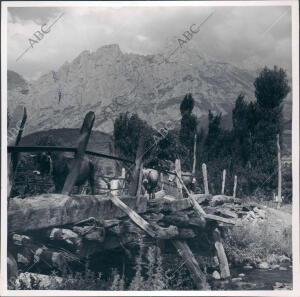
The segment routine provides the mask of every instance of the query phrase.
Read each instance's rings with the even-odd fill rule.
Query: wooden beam
[[[195,198],[191,194],[184,184],[181,178],[176,171],[177,178],[180,182],[183,188],[184,188],[188,195],[189,200],[196,213],[201,217],[205,217],[206,213],[205,212],[202,208],[198,203]]]
[[[205,274],[200,269],[199,265],[186,241],[178,240],[172,240],[172,242],[179,254],[182,258],[190,273],[195,285],[196,286],[198,290],[209,290],[210,288],[208,283],[207,282]]]
[[[107,220],[120,218],[126,216],[122,210],[117,207],[115,207],[111,200],[105,195],[76,195],[70,196],[59,194],[43,194],[36,196],[24,198],[26,199],[12,198],[10,201],[8,208],[8,232],[16,232],[23,233],[29,231],[58,226],[63,226],[69,224],[74,224],[92,217],[96,218],[97,220],[102,219]],[[136,197],[130,197],[129,196],[120,198],[124,203],[139,213],[144,213],[147,209],[147,202],[146,197],[141,197],[140,205],[136,206]]]
[[[72,162],[71,169],[66,179],[62,192],[62,194],[66,194],[66,195],[70,194],[73,188],[80,173],[81,168],[83,160],[89,139],[95,119],[95,115],[94,112],[88,112],[85,117],[83,124],[80,131],[80,135],[77,144],[77,150],[75,154],[75,157]]]
[[[179,234],[176,226],[170,226],[167,228],[163,228],[159,226],[154,226],[150,224],[129,207],[118,198],[112,195],[110,195],[110,199],[114,204],[116,206],[126,213],[135,224],[142,229],[150,236],[154,238],[167,239],[174,237],[175,237]]]

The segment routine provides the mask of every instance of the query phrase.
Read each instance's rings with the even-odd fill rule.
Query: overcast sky
[[[27,79],[35,79],[51,70],[56,70],[66,61],[71,61],[75,58],[84,50],[94,51],[101,46],[108,44],[118,43],[123,52],[132,52],[142,54],[150,54],[163,52],[167,45],[177,47],[177,38],[183,38],[182,34],[193,24],[199,25],[209,14],[213,13],[189,43],[183,46],[197,46],[205,54],[216,60],[233,63],[237,66],[254,70],[265,65],[270,66],[277,65],[286,69],[291,73],[291,14],[289,7],[180,7],[100,8],[8,8],[8,68],[21,74]],[[15,60],[30,46],[29,38],[36,39],[33,35],[36,31],[41,30],[41,25],[48,24],[44,27],[45,31],[62,13],[64,13],[42,40],[35,44],[17,61]]]

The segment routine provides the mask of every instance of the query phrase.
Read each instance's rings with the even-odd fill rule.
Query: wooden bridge
[[[49,242],[60,243],[80,259],[95,253],[124,246],[131,247],[136,244],[138,238],[146,238],[156,244],[156,240],[165,240],[171,243],[182,258],[191,275],[197,288],[203,290],[210,289],[206,277],[196,259],[191,248],[203,251],[218,258],[220,274],[222,278],[230,278],[230,271],[221,236],[223,228],[234,226],[243,213],[240,200],[234,197],[222,195],[211,196],[206,185],[206,194],[192,194],[185,186],[182,180],[180,168],[175,171],[177,192],[171,195],[162,189],[155,193],[155,199],[149,201],[141,192],[141,174],[143,165],[142,154],[143,144],[140,140],[136,160],[132,161],[87,151],[86,148],[95,118],[94,112],[89,112],[85,118],[80,133],[77,148],[33,147],[18,147],[26,121],[26,110],[24,109],[23,121],[18,135],[13,146],[8,146],[9,160],[9,177],[8,194],[10,192],[20,153],[31,151],[73,151],[75,155],[70,172],[67,177],[61,194],[43,194],[23,199],[17,198],[9,199],[8,208],[8,241],[17,263],[22,266],[32,265],[36,259],[47,262],[59,269],[68,262],[74,261],[74,257],[67,257],[66,252],[58,247],[54,248]],[[127,196],[115,194],[113,190],[101,195],[71,195],[83,158],[85,154],[116,159],[133,164],[132,173]],[[185,191],[187,199],[181,194]]]

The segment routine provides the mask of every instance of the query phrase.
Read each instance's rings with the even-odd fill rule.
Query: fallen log
[[[180,176],[179,177],[177,171],[176,174],[179,181],[185,190],[188,195],[189,200],[196,213],[200,216],[198,217],[205,216],[206,213],[205,212],[202,208],[198,203],[195,198],[194,198],[186,187]]]
[[[70,196],[59,194],[44,194],[39,196],[29,197],[24,199],[12,198],[10,201],[8,208],[8,232],[17,232],[21,233],[26,231],[78,223],[76,222],[93,217],[101,219],[113,219],[120,218],[125,216],[124,212],[113,204],[109,198],[101,195],[78,195]],[[127,205],[141,214],[147,210],[147,200],[143,195],[140,200],[140,204],[136,208],[136,199],[132,197],[122,197],[121,199]]]

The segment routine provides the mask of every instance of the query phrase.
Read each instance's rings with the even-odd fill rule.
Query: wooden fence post
[[[207,168],[205,163],[203,163],[202,166],[203,178],[204,186],[205,194],[209,194],[208,182],[207,173]]]
[[[226,278],[230,276],[230,272],[228,262],[224,248],[221,239],[220,231],[216,228],[213,232],[213,236],[215,244],[215,247],[219,261],[220,265],[221,276],[222,278]],[[181,178],[178,180],[180,180],[184,188],[187,192],[191,203],[195,211],[198,215],[201,218],[205,220],[205,218],[209,218],[220,219],[216,216],[212,216],[205,213],[205,212],[195,199],[189,192],[187,188],[185,186]]]
[[[235,174],[234,178],[234,182],[233,195],[234,199],[236,196],[237,182],[237,177]]]
[[[76,182],[78,176],[80,172],[80,170],[84,157],[86,149],[95,119],[95,115],[94,112],[89,111],[86,115],[82,126],[80,131],[80,135],[77,144],[77,151],[76,151],[74,160],[72,162],[71,168],[70,172],[67,177],[61,194],[69,195]]]
[[[181,182],[180,183],[179,178],[181,178],[181,164],[180,159],[176,159],[175,162],[175,170],[177,175],[176,179],[176,183],[178,191],[179,199],[182,199],[183,198],[183,194]]]
[[[192,171],[193,177],[195,176],[196,166],[196,158],[197,142],[197,135],[195,132],[194,140],[194,144],[193,159],[193,166]]]
[[[221,193],[223,196],[225,192],[225,188],[226,176],[226,169],[223,170],[222,181],[222,188]]]
[[[280,143],[279,134],[277,134],[277,149],[278,167],[278,189],[277,208],[280,208],[282,201],[282,180],[281,163],[281,154]]]

